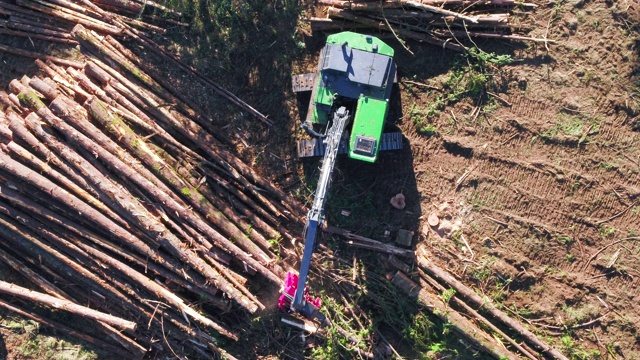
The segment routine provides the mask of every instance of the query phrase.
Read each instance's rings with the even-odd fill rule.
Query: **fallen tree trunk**
[[[443,283],[448,287],[454,289],[460,295],[473,303],[477,307],[479,312],[487,314],[499,321],[521,337],[529,344],[538,351],[555,359],[568,360],[563,354],[538,338],[535,334],[526,329],[519,323],[500,310],[494,307],[494,305],[486,301],[451,275],[447,273],[430,261],[426,259],[427,254],[422,248],[417,259],[419,266],[435,279]]]
[[[484,326],[500,336],[500,337],[508,342],[522,354],[531,360],[539,360],[530,351],[524,348],[524,347],[502,331],[456,296],[454,294],[449,301],[462,308],[470,315]],[[447,290],[447,289],[418,268],[420,277],[420,284],[424,289],[427,285],[433,287],[437,292],[442,293]]]
[[[86,73],[102,81],[106,81],[113,85],[116,89],[133,102],[139,100],[143,109],[153,115],[167,127],[172,129],[194,142],[195,146],[207,154],[210,161],[214,164],[213,168],[218,167],[230,177],[239,183],[277,216],[286,217],[285,213],[277,208],[273,203],[257,190],[255,184],[251,182],[259,178],[258,186],[272,193],[273,185],[260,177],[249,167],[231,153],[221,148],[217,139],[197,124],[189,119],[175,117],[159,103],[154,100],[151,93],[137,86],[97,59],[92,59],[85,69]],[[289,206],[289,204],[299,205],[294,200],[285,201],[284,205]],[[112,81],[114,77],[118,82]],[[286,196],[278,200],[283,200]],[[296,212],[290,209],[291,212]]]
[[[93,118],[101,124],[114,135],[119,137],[121,144],[136,155],[147,167],[154,170],[155,174],[171,185],[177,193],[181,193],[195,209],[200,211],[226,234],[235,240],[239,247],[254,255],[264,266],[273,260],[260,249],[222,213],[211,204],[207,198],[188,182],[177,176],[177,169],[173,169],[148,147],[144,139],[138,136],[118,119],[113,117],[99,100],[94,98],[86,102],[85,106]]]
[[[474,346],[496,359],[517,359],[516,355],[503,348],[502,344],[497,343],[496,340],[476,326],[470,321],[457,312],[452,310],[440,297],[423,289],[401,272],[398,270],[391,280],[391,282],[404,292],[410,296],[418,298],[430,311],[433,314],[445,323],[449,324],[459,335]]]
[[[393,30],[396,34],[412,39],[429,43],[448,49],[461,52],[467,50],[464,46],[447,41],[442,40],[423,34],[395,27]],[[332,16],[347,19],[358,23],[365,24],[377,29],[384,30],[389,28],[385,22],[376,20],[363,16],[358,15],[354,11],[333,8],[329,8],[328,11],[329,16]]]
[[[39,316],[32,312],[26,311],[18,307],[14,304],[10,304],[4,301],[0,300],[0,306],[19,315],[33,320],[39,323],[64,334],[72,336],[87,342],[95,346],[99,349],[114,355],[120,356],[126,359],[135,355],[120,348],[107,343],[101,340],[49,319]]]
[[[76,45],[79,43],[75,40],[71,39],[67,39],[55,36],[39,34],[40,33],[35,33],[24,31],[15,30],[11,30],[4,28],[0,28],[0,34],[5,35],[21,37],[25,37],[26,38],[43,40],[53,42],[57,42],[72,45]]]
[[[0,249],[0,260],[11,267],[15,271],[19,273],[49,294],[56,297],[71,300],[70,296],[56,287],[50,282],[38,274],[29,267],[24,264],[4,250]]]
[[[53,27],[49,27],[45,24],[41,24],[37,23],[33,24],[27,20],[19,20],[14,17],[10,20],[0,20],[0,27],[18,30],[36,35],[44,35],[50,38],[57,38],[60,40],[66,40],[72,44],[78,44],[65,29]]]
[[[122,208],[121,215],[127,218],[143,231],[147,232],[156,242],[183,262],[190,265],[195,269],[213,281],[215,285],[252,312],[256,312],[256,305],[244,297],[236,290],[220,281],[220,275],[190,250],[185,248],[179,239],[172,234],[132,196],[122,189],[117,189],[109,179],[94,169],[87,178],[106,195],[107,195]],[[21,100],[45,119],[48,123],[66,136],[68,141],[72,142],[76,148],[88,150],[93,154],[98,154],[100,158],[108,162],[111,169],[121,171],[126,178],[135,178],[138,174],[112,154],[88,139],[85,135],[74,129],[55,116],[32,92],[24,92],[20,94]],[[74,163],[78,170],[88,171],[92,167],[86,159],[78,157]],[[163,259],[156,255],[160,261]]]
[[[0,44],[0,50],[5,52],[20,56],[32,58],[36,59],[49,60],[55,63],[65,66],[70,66],[76,68],[82,68],[83,64],[77,62],[59,58],[39,53],[32,52],[15,48]]]
[[[122,329],[133,331],[137,327],[136,323],[104,313],[64,300],[53,297],[49,295],[37,292],[12,284],[0,280],[0,292],[25,299],[34,302],[46,305],[56,309],[67,311],[78,315],[117,326]]]
[[[323,228],[325,232],[339,235],[351,240],[348,244],[352,246],[399,256],[413,258],[414,254],[412,250],[400,248],[389,244],[383,243],[379,241],[355,234],[347,230],[331,226],[328,226]]]
[[[67,189],[83,200],[97,209],[103,212],[113,219],[124,224],[124,220],[117,215],[109,208],[75,183],[56,171],[47,164],[36,157],[24,148],[11,140],[12,139],[8,139],[2,144],[3,149],[19,157],[28,165],[38,170],[43,174]],[[10,131],[7,127],[5,131]],[[0,125],[1,127],[7,125]]]
[[[26,0],[17,0],[17,4],[52,16],[83,25],[89,28],[97,30],[104,33],[115,35],[121,34],[122,30],[121,28],[108,24],[96,19],[87,16],[67,8],[62,7],[49,3],[41,3],[37,0],[38,2]]]
[[[49,117],[49,121],[62,132],[79,143],[80,148],[90,149],[94,153],[111,163],[112,169],[117,170],[122,177],[134,180],[138,184],[142,186],[160,202],[171,208],[170,214],[181,214],[179,218],[188,220],[197,224],[201,228],[206,228],[208,234],[212,234],[236,255],[252,266],[256,266],[265,276],[279,283],[280,279],[254,259],[249,257],[223,237],[215,233],[199,219],[188,211],[186,206],[178,203],[172,198],[161,191],[161,183],[149,184],[148,179],[142,179],[140,174],[144,169],[137,171],[126,171],[129,167],[116,158],[113,153],[127,154],[126,152],[120,151],[114,147],[111,148],[112,152],[106,151],[101,147],[94,144],[79,133],[57,121],[53,117]],[[119,136],[125,139],[124,143],[136,144],[135,148],[131,146],[132,151],[139,151],[144,145],[144,140],[136,137],[132,138],[128,137],[131,133],[123,127],[118,125],[116,119],[107,119],[104,113],[104,107],[91,100],[90,104],[96,104],[92,111],[93,115],[103,114],[102,120],[107,121],[104,125],[117,131]],[[65,105],[63,100],[60,98],[53,101],[51,105],[58,113],[89,133],[95,134],[94,138],[102,138],[101,133],[86,120],[74,117],[72,111]],[[222,283],[215,285],[226,292],[231,291],[230,297],[234,291]],[[176,183],[180,179],[169,178]],[[184,192],[182,187],[177,187],[178,191]],[[272,260],[265,256],[265,262]],[[239,299],[241,303],[245,300]],[[259,257],[259,253],[254,253]]]
[[[37,203],[5,187],[0,187],[0,196],[13,206],[38,218],[43,222],[47,222],[50,226],[59,228],[69,232],[84,240],[87,240],[94,245],[109,251],[132,263],[137,265],[181,286],[186,289],[208,299],[214,305],[224,311],[229,311],[230,302],[219,299],[216,295],[218,290],[207,285],[205,280],[198,274],[188,269],[181,275],[177,275],[160,266],[149,262],[125,250],[69,219],[63,217],[57,212],[52,211]],[[69,240],[77,244],[74,240],[75,236],[68,236]],[[182,278],[185,274],[190,282]]]

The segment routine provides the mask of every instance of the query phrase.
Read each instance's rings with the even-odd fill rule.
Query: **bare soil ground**
[[[534,2],[540,6],[533,11],[514,10],[516,21],[531,29],[530,36],[552,39],[556,43],[513,43],[496,40],[476,41],[477,47],[489,53],[510,55],[515,61],[502,67],[491,61],[481,62],[422,43],[406,42],[415,55],[408,54],[392,37],[385,38],[396,50],[400,81],[389,120],[405,134],[405,151],[385,155],[374,165],[339,161],[328,207],[329,221],[361,235],[392,240],[400,228],[415,231],[414,243],[427,247],[431,259],[507,311],[569,357],[577,359],[640,359],[638,287],[640,279],[639,251],[640,211],[640,37],[640,5],[634,0],[560,0]],[[171,29],[172,50],[275,121],[276,125],[269,129],[207,90],[186,82],[183,88],[211,114],[215,114],[221,130],[250,164],[283,188],[303,199],[310,199],[317,174],[317,163],[302,163],[295,158],[295,139],[304,136],[298,127],[307,100],[290,92],[290,75],[314,70],[324,35],[311,33],[299,17],[322,14],[323,8],[291,1],[224,1],[216,2],[170,2],[195,19],[191,29]],[[240,353],[246,358],[296,358],[321,356],[300,344],[298,332],[279,326],[278,317],[268,313],[253,322],[239,314],[238,327],[247,328]],[[403,339],[404,329],[393,328],[397,323],[383,316],[387,308],[365,294],[354,294],[353,302],[368,308],[379,329],[403,356],[417,358],[415,344]],[[376,257],[347,247],[340,239],[326,239],[335,256],[350,260],[354,255],[365,268],[358,272],[363,278],[381,265]],[[329,289],[337,274],[350,277],[349,271],[320,255],[321,268],[312,271],[312,289]],[[0,86],[34,69],[31,60],[0,54],[3,65]],[[15,351],[20,348],[11,331],[1,330],[8,358],[30,358]],[[404,211],[389,207],[389,198],[402,191],[408,200]],[[437,213],[441,224],[433,229],[426,224],[428,214]],[[417,318],[422,310],[416,305],[401,314]],[[449,358],[473,358],[472,352],[460,351]],[[283,258],[295,267],[295,256]],[[178,83],[182,78],[165,69]],[[307,339],[308,347],[319,345]]]
[[[407,194],[407,210],[404,215],[392,210],[380,210],[377,231],[407,228],[417,231],[417,242],[426,245],[435,261],[521,321],[571,358],[640,358],[640,338],[638,334],[638,313],[640,201],[639,173],[640,169],[639,128],[640,101],[638,27],[640,7],[636,1],[576,1],[535,2],[540,6],[532,12],[514,11],[523,26],[531,28],[530,36],[555,40],[555,44],[516,44],[492,40],[475,43],[482,51],[511,55],[515,62],[501,67],[488,64],[475,68],[473,61],[430,46],[409,42],[412,56],[395,44],[400,75],[400,106],[392,116],[408,140],[409,150],[399,157],[386,158],[374,167],[349,168],[343,175],[360,179],[372,196],[376,209],[389,209],[388,200],[400,190]],[[469,79],[480,74],[488,76],[484,90],[478,95],[472,94]],[[426,225],[426,217],[434,212],[442,219],[438,229]],[[457,88],[467,80],[467,93],[458,97]],[[362,223],[353,231],[371,231]],[[426,83],[442,91],[415,84]],[[468,240],[472,254],[460,238]],[[433,107],[441,100],[445,105]]]

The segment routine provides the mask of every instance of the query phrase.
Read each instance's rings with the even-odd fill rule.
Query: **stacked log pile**
[[[411,39],[432,44],[455,51],[465,51],[473,38],[498,38],[514,40],[543,41],[547,40],[528,37],[521,34],[529,30],[510,21],[514,11],[524,11],[535,8],[536,4],[513,0],[393,0],[371,1],[327,0],[318,0],[319,4],[327,6],[327,18],[314,17],[307,19],[313,31],[333,31],[354,28],[369,28],[391,32],[398,38]]]
[[[285,225],[303,219],[303,207],[254,171],[226,148],[214,126],[174,94],[178,92],[167,83],[161,84],[142,70],[143,62],[110,35],[100,35],[78,24],[67,39],[79,43],[85,56],[73,66],[61,67],[50,61],[35,60],[44,75],[12,80],[8,93],[0,91],[0,234],[5,240],[0,243],[0,258],[40,288],[29,299],[54,300],[90,308],[80,313],[91,317],[108,336],[109,342],[82,333],[80,328],[69,331],[110,351],[138,358],[151,350],[190,352],[206,357],[221,352],[210,332],[237,341],[238,335],[225,321],[224,313],[235,307],[253,313],[266,307],[250,289],[252,283],[277,289],[283,276],[270,240],[293,239]],[[62,329],[67,327],[23,310],[15,297],[11,304],[0,301],[0,306],[43,320],[45,324]],[[119,318],[122,322],[106,321],[88,310]],[[10,285],[2,286],[0,292],[16,296]],[[195,307],[192,303],[205,303],[206,313]]]
[[[167,29],[139,20],[140,18],[173,26],[189,26],[177,20],[181,14],[152,1],[120,0],[79,0],[74,2],[67,0],[0,0],[0,35],[28,38],[31,42],[38,41],[63,43],[64,46],[75,45],[79,42],[70,36],[71,29],[79,24],[102,35],[110,35],[118,39],[122,38],[135,41],[149,52],[153,52],[187,73],[192,77],[267,125],[272,125],[272,121],[236,96],[183,62],[175,55],[167,51],[164,47],[153,40],[153,35],[163,35]],[[82,64],[78,62],[6,45],[0,43],[0,51],[11,53],[15,55],[51,61],[59,66],[81,68]],[[162,12],[163,17],[150,16],[148,9],[156,9]],[[178,94],[174,94],[194,108],[194,104]]]

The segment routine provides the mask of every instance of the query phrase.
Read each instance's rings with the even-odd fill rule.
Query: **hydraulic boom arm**
[[[304,251],[300,268],[297,288],[291,304],[291,309],[304,315],[309,318],[316,318],[324,322],[324,316],[311,304],[305,300],[304,291],[312,257],[316,245],[319,229],[324,220],[324,212],[326,197],[330,183],[341,139],[347,125],[350,119],[349,111],[344,107],[340,107],[334,114],[332,124],[328,130],[324,141],[326,145],[326,149],[322,164],[319,180],[314,199],[313,205],[308,213],[304,236],[305,240]]]

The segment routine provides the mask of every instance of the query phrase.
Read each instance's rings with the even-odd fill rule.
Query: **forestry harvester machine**
[[[308,319],[325,323],[325,317],[319,310],[321,303],[319,298],[315,299],[308,294],[306,283],[312,257],[325,216],[325,203],[337,155],[346,152],[349,158],[372,163],[376,161],[379,151],[402,149],[402,133],[383,133],[392,90],[396,77],[396,68],[393,49],[376,37],[349,32],[329,35],[321,52],[317,72],[293,76],[292,83],[294,92],[312,91],[307,116],[302,126],[313,138],[298,142],[298,156],[302,158],[323,156],[321,170],[313,204],[308,213],[304,233],[304,250],[298,276],[288,272],[279,302],[281,309],[304,316]]]

